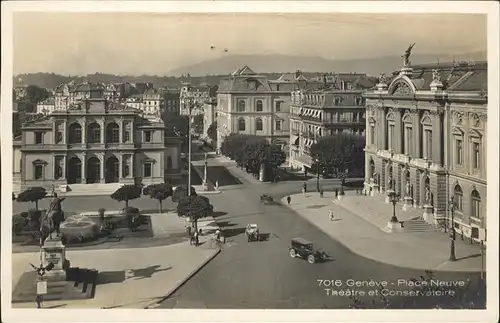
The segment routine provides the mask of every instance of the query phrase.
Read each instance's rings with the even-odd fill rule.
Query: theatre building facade
[[[406,66],[392,76],[390,81],[385,76],[381,76],[379,84],[371,91],[365,92],[366,108],[365,191],[372,195],[383,194],[393,191],[400,194],[400,198],[411,202],[413,208],[421,208],[432,211],[430,217],[424,217],[427,222],[441,226],[451,226],[451,205],[454,206],[454,225],[456,232],[474,241],[486,240],[487,148],[487,63],[483,62],[455,63],[414,66]]]
[[[144,184],[159,183],[180,177],[180,144],[178,139],[165,137],[163,121],[144,117],[140,111],[102,99],[88,99],[75,104],[71,108],[53,113],[40,119],[24,124],[22,128],[22,136],[16,146],[20,153],[20,190],[35,186],[62,188],[63,189],[77,187],[81,184],[105,184],[109,183]]]

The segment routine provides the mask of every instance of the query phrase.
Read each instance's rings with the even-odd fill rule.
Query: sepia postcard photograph
[[[2,322],[307,322],[498,322],[498,176],[499,6],[497,2],[413,1],[274,1],[11,1],[2,3],[1,162],[2,167],[1,268]]]

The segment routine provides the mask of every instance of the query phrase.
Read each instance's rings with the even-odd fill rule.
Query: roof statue
[[[388,79],[385,73],[381,73],[379,77],[379,83],[383,84],[387,84],[388,80]]]
[[[406,67],[410,67],[411,63],[410,58],[409,60],[411,53],[412,49],[416,43],[414,43],[408,47],[404,54],[404,55],[400,56],[403,58],[403,66]]]
[[[434,82],[441,82],[441,75],[439,70],[438,69],[434,69],[432,72],[433,83]]]

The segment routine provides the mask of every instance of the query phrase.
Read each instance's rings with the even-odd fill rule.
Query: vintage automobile
[[[248,242],[253,241],[258,241],[260,240],[260,236],[259,229],[257,224],[248,224],[246,228],[245,234],[246,234],[248,241]]]
[[[318,261],[322,261],[326,259],[327,255],[322,251],[315,248],[313,243],[305,239],[301,238],[293,238],[291,241],[291,245],[289,249],[289,253],[292,258],[299,257],[306,259],[309,263],[313,264]]]
[[[272,196],[266,194],[262,194],[260,197],[260,202],[263,204],[272,204],[274,200]]]

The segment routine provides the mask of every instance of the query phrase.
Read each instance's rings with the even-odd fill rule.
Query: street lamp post
[[[395,223],[399,222],[396,216],[396,206],[398,199],[398,195],[395,191],[391,191],[389,194],[389,199],[393,206],[393,214],[391,218],[391,222],[394,223]]]
[[[320,168],[319,159],[315,159],[316,165],[317,180],[316,185],[317,192],[320,192],[320,186],[319,182],[320,178]]]
[[[450,256],[449,260],[452,261],[456,261],[455,248],[455,244],[456,234],[454,226],[454,214],[455,204],[454,199],[452,196],[449,201],[449,209],[451,213],[451,224],[450,228],[451,232],[450,233]]]

